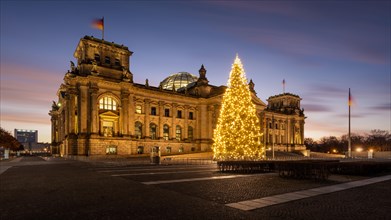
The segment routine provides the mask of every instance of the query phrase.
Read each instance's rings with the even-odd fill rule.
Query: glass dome
[[[179,72],[171,75],[164,79],[160,84],[161,85],[163,89],[172,90],[173,88],[173,86],[175,86],[175,90],[186,87],[189,84],[197,81],[198,79],[198,77],[187,72]]]

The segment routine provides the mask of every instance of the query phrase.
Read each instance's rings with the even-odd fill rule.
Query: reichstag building
[[[129,70],[132,52],[125,46],[109,42],[85,35],[79,42],[74,53],[77,63],[71,62],[71,66],[57,92],[58,100],[53,102],[50,112],[52,127],[52,152],[64,156],[138,155],[149,155],[153,152],[159,153],[163,155],[211,151],[213,131],[216,126],[222,99],[226,86],[217,86],[209,84],[206,68],[202,65],[197,76],[184,71],[173,74],[162,80],[158,87],[149,85],[148,80],[143,83],[133,81],[133,74]],[[304,121],[305,117],[300,105],[301,98],[295,94],[285,93],[269,97],[266,104],[258,98],[254,89],[254,84],[251,80],[249,85],[261,124],[262,141],[266,148],[274,147],[276,151],[289,151],[304,150]]]

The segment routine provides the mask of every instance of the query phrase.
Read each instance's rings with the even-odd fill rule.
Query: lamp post
[[[274,135],[275,137],[274,132],[275,134],[274,129],[274,115],[272,115],[272,127],[271,125],[272,129],[272,157],[274,161],[275,157],[274,144]]]

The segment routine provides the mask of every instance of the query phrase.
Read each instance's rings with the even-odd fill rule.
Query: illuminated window
[[[170,147],[166,147],[166,153],[171,153],[172,148]]]
[[[117,146],[113,145],[109,145],[111,146],[106,147],[106,154],[109,155],[113,155],[117,154]]]
[[[141,105],[136,105],[136,113],[141,114],[142,113],[142,109]]]
[[[169,138],[169,126],[165,124],[163,127],[163,138],[164,140],[168,140]]]
[[[151,115],[156,115],[156,107],[151,107]]]
[[[189,141],[193,140],[193,129],[190,125],[188,128],[188,140],[191,140]]]
[[[177,118],[182,118],[182,112],[183,111],[179,110],[177,112]]]
[[[108,110],[112,110],[116,111],[117,109],[117,103],[113,98],[109,97],[106,96],[106,97],[101,98],[99,101],[99,108],[101,109]]]
[[[176,140],[180,141],[181,139],[181,132],[182,134],[181,128],[178,124],[176,127]]]
[[[135,136],[137,139],[141,139],[142,137],[142,123],[140,122],[136,122],[135,125]]]
[[[157,139],[157,135],[156,130],[157,132],[157,128],[156,124],[152,123],[150,125],[150,133],[151,139]]]
[[[138,146],[137,150],[137,154],[144,154],[144,147],[142,146]]]
[[[185,152],[184,151],[184,147],[180,147],[178,152],[181,153]]]
[[[189,112],[189,119],[191,119],[192,121],[193,117],[193,112]]]
[[[103,121],[102,124],[103,132],[103,136],[108,137],[112,137],[114,132],[114,125],[112,121]]]
[[[164,115],[165,117],[169,117],[170,115],[170,109],[165,109]]]

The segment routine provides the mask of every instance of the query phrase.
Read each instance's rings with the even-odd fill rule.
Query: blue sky
[[[50,120],[48,113],[65,73],[69,68],[69,61],[74,61],[73,53],[80,38],[86,35],[101,37],[101,31],[91,28],[91,20],[105,16],[105,40],[128,46],[133,53],[130,67],[136,82],[143,83],[147,77],[151,85],[158,86],[159,82],[172,73],[183,71],[197,74],[201,64],[205,65],[210,83],[216,85],[226,85],[236,52],[241,57],[248,79],[253,79],[258,96],[264,101],[270,96],[282,93],[282,80],[286,79],[286,91],[301,96],[306,116],[305,136],[317,139],[323,136],[347,134],[348,124],[347,94],[350,87],[356,103],[352,110],[352,132],[364,133],[374,129],[391,130],[390,26],[391,22],[391,1],[133,1],[1,1],[1,127],[11,131],[15,128],[39,130],[39,141],[50,141]]]

